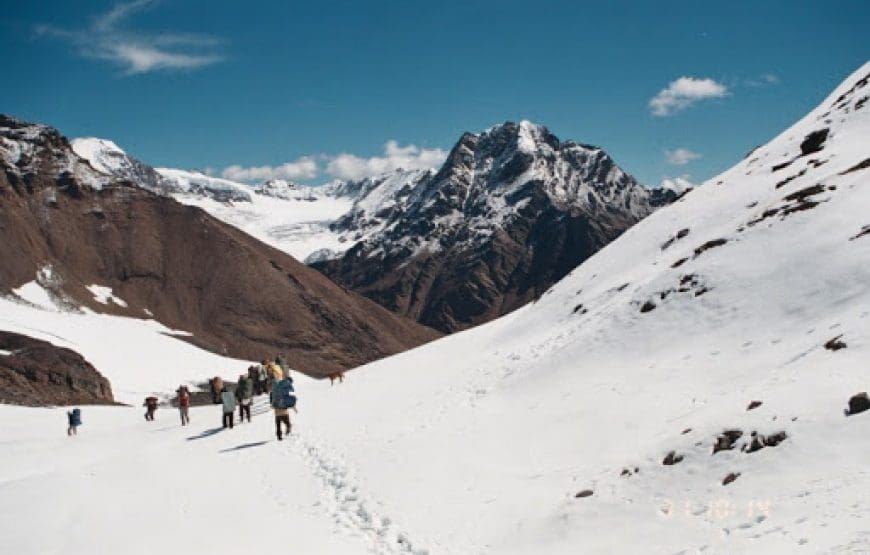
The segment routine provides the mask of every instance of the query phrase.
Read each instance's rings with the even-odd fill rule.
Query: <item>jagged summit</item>
[[[644,187],[620,168],[603,149],[569,141],[562,142],[544,127],[525,121],[500,124],[479,133],[463,133],[437,173],[415,175],[391,187],[393,204],[365,207],[359,201],[353,211],[332,226],[339,231],[375,230],[358,236],[359,241],[339,260],[315,261],[315,266],[343,284],[364,293],[388,307],[447,332],[485,321],[531,301],[569,270],[667,200]]]

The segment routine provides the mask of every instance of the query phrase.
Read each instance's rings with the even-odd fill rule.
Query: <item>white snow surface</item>
[[[180,339],[191,334],[182,330],[172,330],[154,320],[143,320],[95,313],[84,308],[76,312],[57,306],[43,287],[34,281],[27,285],[27,296],[15,293],[36,306],[0,296],[0,329],[44,340],[61,347],[70,348],[81,354],[110,380],[116,401],[138,404],[146,394],[173,392],[180,382],[202,382],[216,375],[237,376],[236,368],[246,369],[248,362],[220,357],[196,347]]]
[[[213,216],[302,261],[316,250],[326,248],[336,252],[344,251],[352,245],[342,241],[340,234],[329,230],[329,224],[349,210],[353,202],[350,198],[319,195],[292,197],[285,198],[252,193],[250,202],[221,202],[211,198],[195,195],[175,195],[176,200],[186,204],[200,207]]]
[[[290,440],[275,442],[268,412],[230,431],[216,430],[220,408],[194,409],[192,426],[181,429],[172,410],[160,409],[156,423],[145,423],[138,409],[85,407],[79,437],[66,438],[64,411],[1,406],[0,511],[0,539],[8,552],[151,552],[158,544],[179,551],[226,553],[288,549],[304,553],[782,553],[866,553],[870,540],[870,411],[846,418],[842,412],[850,395],[868,390],[870,347],[870,233],[868,168],[848,171],[870,156],[870,107],[857,108],[870,87],[857,85],[870,71],[868,62],[809,115],[743,161],[636,225],[558,283],[541,299],[498,320],[357,369],[335,386],[298,377],[299,411]],[[123,318],[59,315],[0,300],[0,326],[60,335],[113,380],[144,391],[164,389],[193,376],[183,357],[211,362],[212,373],[236,376],[247,364],[204,354],[141,323],[122,325]],[[786,440],[753,453],[742,452],[752,430],[767,436],[785,430]],[[830,132],[820,151],[798,158],[803,138],[825,126]],[[734,449],[711,454],[715,438],[726,428],[744,431]],[[838,335],[849,347],[833,352],[822,345]],[[684,460],[668,467],[661,462],[672,449]],[[721,484],[728,473],[740,473],[732,484]],[[695,251],[718,238],[726,243]],[[752,399],[764,404],[747,411]],[[647,300],[656,308],[640,312]]]
[[[111,140],[92,137],[74,138],[70,143],[74,152],[80,157],[88,161],[95,170],[110,175],[124,168],[124,162],[126,154],[120,147]]]
[[[114,295],[112,288],[94,284],[86,287],[94,296],[95,301],[102,304],[107,304],[111,302],[125,308],[129,305],[121,298]]]

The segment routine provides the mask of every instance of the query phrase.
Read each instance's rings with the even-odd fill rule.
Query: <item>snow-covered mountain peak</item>
[[[302,196],[304,192],[303,189],[309,189],[283,179],[270,179],[254,187],[253,190],[256,194],[277,198],[286,199],[296,198]]]
[[[0,114],[0,161],[7,171],[20,178],[28,179],[32,177],[49,175],[73,179],[78,183],[98,190],[110,183],[113,179],[96,171],[73,152],[71,145],[57,130],[46,125],[26,122],[13,117]]]

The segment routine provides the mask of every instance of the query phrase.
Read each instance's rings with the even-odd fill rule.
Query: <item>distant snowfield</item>
[[[347,197],[316,196],[316,200],[279,199],[251,193],[251,202],[241,202],[225,203],[197,195],[175,195],[176,200],[186,204],[200,207],[213,216],[242,230],[263,242],[289,254],[301,262],[316,250],[327,248],[337,253],[346,250],[354,243],[340,241],[339,234],[330,230],[329,225],[349,210],[353,204],[353,200]]]
[[[158,423],[145,424],[139,409],[86,407],[80,437],[67,439],[63,410],[1,407],[0,512],[0,542],[10,552],[153,552],[155,547],[197,552],[405,553],[492,554],[866,553],[870,540],[870,411],[846,418],[843,413],[850,395],[870,389],[870,238],[860,231],[870,224],[870,168],[848,171],[869,157],[870,108],[852,109],[869,88],[857,89],[856,81],[870,72],[868,63],[806,118],[726,172],[636,225],[562,280],[537,302],[496,321],[352,371],[339,386],[298,377],[299,408],[291,440],[277,443],[268,411],[233,431],[215,431],[219,408],[194,409],[192,426],[182,430],[170,409],[158,410]],[[145,391],[190,378],[191,369],[235,377],[247,363],[219,358],[159,333],[154,323],[52,313],[2,300],[0,328],[31,329],[67,342],[128,391]],[[799,157],[805,136],[829,125],[830,132],[820,151]],[[745,453],[753,431],[765,436],[786,432],[780,444]],[[724,430],[742,431],[733,449],[712,454],[713,445]],[[823,346],[837,336],[848,346],[835,352]],[[676,465],[662,464],[669,451],[682,458]],[[845,109],[837,97],[855,89]]]

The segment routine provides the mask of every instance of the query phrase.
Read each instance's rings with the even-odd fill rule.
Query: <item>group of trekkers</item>
[[[295,408],[296,400],[289,364],[280,354],[274,361],[264,359],[259,365],[249,366],[247,374],[240,375],[234,391],[229,389],[220,377],[213,378],[210,383],[213,403],[222,405],[223,412],[222,427],[233,429],[235,409],[238,405],[240,423],[251,420],[251,407],[254,396],[269,394],[271,406],[275,414],[276,435],[279,442],[286,435],[290,435],[291,425],[288,411]]]
[[[221,377],[217,376],[210,380],[212,403],[222,405],[222,428],[233,429],[235,409],[238,405],[240,423],[246,421],[251,422],[251,407],[255,396],[268,394],[271,407],[274,413],[277,439],[282,440],[284,436],[290,434],[291,426],[289,411],[295,410],[296,398],[290,368],[285,358],[279,354],[272,362],[265,358],[260,364],[250,366],[246,374],[240,375],[234,389],[230,389]],[[176,399],[182,426],[186,426],[190,421],[189,410],[191,403],[191,392],[187,386],[181,385],[176,391]],[[77,434],[77,429],[81,424],[81,412],[78,407],[68,413],[68,435],[72,436]],[[154,421],[159,399],[155,396],[147,396],[143,404],[146,408],[145,421]]]
[[[238,406],[240,423],[251,422],[251,407],[255,396],[270,394],[270,404],[275,414],[276,435],[279,440],[290,434],[291,426],[289,415],[291,409],[295,410],[296,399],[289,364],[280,354],[273,362],[265,359],[259,364],[248,367],[247,373],[239,376],[234,389],[228,386],[220,376],[213,377],[209,382],[213,404],[220,404],[222,408],[222,429],[233,429],[235,422],[235,410]],[[191,394],[187,386],[181,385],[176,391],[176,399],[183,427],[190,422],[189,409],[191,402]],[[153,421],[158,405],[158,397],[150,396],[145,399],[146,412],[144,417],[148,421]]]

